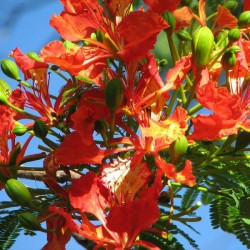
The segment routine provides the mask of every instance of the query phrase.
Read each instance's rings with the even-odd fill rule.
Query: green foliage
[[[248,248],[250,248],[250,225],[244,222],[241,215],[240,207],[235,206],[233,201],[227,198],[223,197],[218,197],[211,203],[210,210],[210,216],[212,225],[214,229],[220,228],[227,232],[232,233]],[[244,207],[249,206],[249,201],[248,199],[244,199],[241,206]]]
[[[0,248],[1,250],[5,250],[10,249],[15,242],[16,238],[20,235],[21,228],[16,215],[15,214],[11,214],[4,217],[0,217],[0,226],[1,224],[0,231]]]

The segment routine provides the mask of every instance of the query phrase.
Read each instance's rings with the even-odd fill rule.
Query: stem
[[[210,155],[208,159],[203,162],[203,163],[198,166],[197,167],[197,168],[201,168],[205,167],[208,163],[212,162],[216,156],[223,152],[228,146],[230,146],[235,139],[237,137],[234,135],[230,135],[232,136],[229,136],[222,146],[218,149],[211,155]]]
[[[189,109],[191,110],[188,111],[188,115],[192,115],[203,108],[203,107],[200,103],[196,105]]]
[[[161,221],[174,220],[179,218],[183,216],[191,213],[196,210],[201,206],[201,202],[197,202],[195,205],[189,208],[188,208],[181,212],[177,214],[171,215],[162,216],[160,219]]]

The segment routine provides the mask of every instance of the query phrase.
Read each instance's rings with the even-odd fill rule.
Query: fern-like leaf
[[[181,206],[184,209],[191,207],[194,203],[200,192],[199,190],[195,189],[188,189],[183,196]]]
[[[21,230],[22,230],[16,216],[14,215],[11,215],[0,218],[0,225],[5,225],[3,226],[5,227],[1,226],[0,231],[0,249],[2,250],[6,250],[11,248],[11,247],[14,243],[16,239],[19,235]]]

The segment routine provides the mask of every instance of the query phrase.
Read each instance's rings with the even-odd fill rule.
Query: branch
[[[32,180],[41,181],[44,179],[42,178],[48,177],[45,171],[40,171],[18,170],[17,172],[17,176],[20,178],[21,178]],[[69,181],[72,179],[76,179],[80,178],[81,175],[80,174],[70,170],[69,169],[70,175],[67,175],[64,170],[60,170],[56,172],[56,174],[57,182],[62,183]]]

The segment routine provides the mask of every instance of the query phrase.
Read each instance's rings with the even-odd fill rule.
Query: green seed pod
[[[212,32],[207,26],[203,26],[193,33],[192,42],[193,61],[196,67],[201,68],[206,66],[210,61],[210,57],[213,50],[214,44],[214,37]]]
[[[43,139],[47,136],[49,128],[44,121],[38,120],[36,120],[33,126],[33,130],[35,135],[39,138]]]
[[[28,52],[27,55],[29,58],[35,61],[40,61],[40,59],[38,55],[34,52]]]
[[[179,30],[177,33],[178,38],[182,41],[191,41],[192,39],[192,38],[188,31],[186,30]]]
[[[117,78],[114,78],[110,80],[105,87],[105,91],[104,96],[105,94],[105,100],[106,104],[111,111],[111,112],[115,112],[122,104],[124,96],[124,88],[121,81]]]
[[[32,203],[32,197],[27,187],[21,182],[15,179],[10,179],[6,181],[5,186],[5,190],[7,194],[13,201],[22,206],[26,206],[30,207]]]
[[[241,13],[238,19],[238,26],[241,28],[243,28],[250,25],[250,11],[245,11]]]
[[[221,60],[222,65],[223,69],[227,71],[228,70],[234,69],[233,68],[236,64],[236,58],[235,54],[231,51],[228,51],[224,53]]]
[[[1,68],[4,74],[9,77],[13,79],[18,81],[19,80],[20,80],[18,69],[17,65],[11,60],[9,59],[3,59],[1,63]]]
[[[238,1],[234,0],[228,0],[224,5],[224,7],[228,9],[232,12],[237,9],[238,5]]]
[[[172,143],[169,148],[169,152],[171,160],[171,162],[175,164],[176,162],[180,160],[182,156],[186,153],[188,146],[188,141],[186,137],[185,136],[181,136],[181,137]]]
[[[34,214],[28,212],[25,212],[21,213],[17,215],[20,223],[24,228],[28,228],[27,229],[36,231],[37,230],[41,230],[42,228],[37,218]]]
[[[21,124],[18,124],[13,128],[12,133],[13,133],[18,136],[22,136],[23,135],[28,131],[27,127]]]
[[[233,28],[235,29],[230,30],[228,34],[228,38],[230,42],[233,42],[239,40],[240,36],[240,30],[237,28]]]
[[[176,22],[175,18],[172,13],[166,11],[166,12],[163,13],[163,17],[166,22],[171,26],[167,28],[166,31],[170,33],[171,34],[172,34],[176,26]]]

